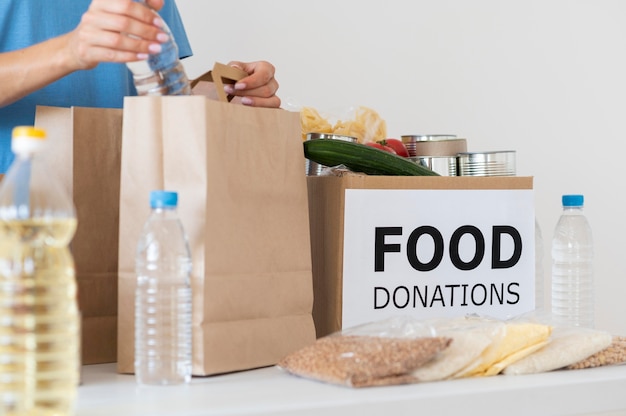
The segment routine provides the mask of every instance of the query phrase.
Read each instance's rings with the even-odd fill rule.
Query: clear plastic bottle
[[[151,214],[144,225],[142,235],[137,245],[136,260],[137,283],[135,311],[135,369],[136,379],[139,384],[156,385],[182,384],[190,382],[192,359],[191,353],[192,343],[191,325],[192,301],[190,284],[191,262],[190,251],[182,225],[177,213],[177,192],[152,191],[150,195]]]
[[[543,238],[540,226],[537,220],[535,220],[535,311],[539,312],[543,312],[545,307],[544,275],[543,260],[543,252],[544,248],[543,243]]]
[[[73,415],[80,370],[80,330],[74,262],[68,246],[76,230],[75,210],[70,196],[55,179],[54,172],[44,166],[38,155],[44,151],[46,131],[29,126],[20,126],[13,129],[12,149],[16,156],[0,186],[0,414],[19,415]]]
[[[191,90],[190,83],[187,77],[184,67],[179,59],[179,51],[175,39],[164,20],[162,29],[169,37],[168,41],[161,44],[162,48],[161,52],[150,54],[146,60],[135,61],[127,63],[127,66],[133,75],[133,79],[138,95],[142,96],[147,95],[165,96],[166,95],[191,95]],[[138,1],[145,4],[143,0]]]
[[[583,195],[562,195],[563,212],[556,226],[552,243],[552,289],[551,293],[553,318],[556,324],[594,328],[593,247],[592,231],[583,211],[584,199]]]

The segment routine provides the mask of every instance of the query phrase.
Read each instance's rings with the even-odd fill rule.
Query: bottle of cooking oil
[[[20,126],[13,129],[12,149],[16,156],[0,186],[0,415],[49,415],[60,416],[73,414],[79,375],[79,325],[74,264],[69,245],[76,228],[76,217],[71,198],[55,179],[55,173],[37,157],[45,150],[46,131],[28,126]]]

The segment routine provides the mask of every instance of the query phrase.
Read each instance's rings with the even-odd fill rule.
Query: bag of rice
[[[612,336],[607,332],[585,328],[577,327],[555,327],[547,345],[535,352],[509,365],[503,370],[503,374],[510,375],[530,374],[550,371],[562,368],[582,360],[606,348],[611,344]]]
[[[495,339],[503,334],[504,325],[500,322],[474,319],[465,317],[442,320],[434,322],[433,326],[439,336],[447,337],[452,339],[451,345],[431,360],[417,369],[412,374],[420,381],[431,381],[444,380],[465,369],[471,368],[473,364],[477,364],[482,353]]]
[[[455,377],[468,377],[489,376],[499,374],[505,367],[518,360],[532,353],[539,348],[546,344],[552,330],[551,326],[539,323],[519,321],[504,321],[504,332],[501,337],[495,339],[482,353],[476,365],[461,372],[455,375]]]

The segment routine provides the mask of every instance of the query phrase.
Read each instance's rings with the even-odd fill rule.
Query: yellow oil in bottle
[[[61,416],[73,414],[79,377],[79,317],[76,299],[76,287],[74,263],[69,248],[69,243],[76,229],[76,220],[72,218],[50,219],[35,219],[0,221],[0,400],[0,415],[20,416],[24,415]]]

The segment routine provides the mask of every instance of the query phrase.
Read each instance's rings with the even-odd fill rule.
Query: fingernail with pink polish
[[[162,46],[159,44],[150,44],[148,48],[150,52],[155,53],[160,53],[162,50]]]
[[[243,97],[241,100],[241,103],[245,105],[249,105],[253,104],[253,100],[251,98],[247,97]]]
[[[157,34],[157,40],[161,42],[167,42],[169,40],[169,36],[165,33],[161,33]]]

